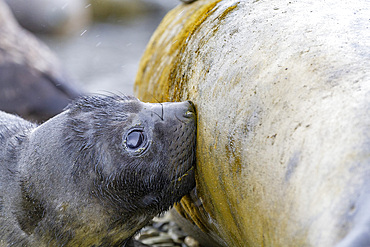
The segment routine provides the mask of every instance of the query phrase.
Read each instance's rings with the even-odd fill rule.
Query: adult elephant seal
[[[199,0],[189,4],[182,4],[167,14],[153,35],[142,58],[138,71],[135,88],[136,97],[146,101],[155,98],[161,101],[175,101],[192,100],[197,107],[197,162],[196,169],[197,189],[195,193],[182,199],[178,211],[206,234],[222,246],[325,247],[351,247],[370,246],[370,19],[370,5],[368,0],[323,0],[278,1],[262,0],[249,1],[231,0]]]
[[[193,167],[196,129],[194,108],[190,102],[154,104],[144,103],[132,97],[104,96],[86,96],[72,103],[65,111],[39,126],[15,116],[0,112],[0,246],[132,246],[136,243],[130,238],[156,215],[166,210],[176,203],[195,186]]]

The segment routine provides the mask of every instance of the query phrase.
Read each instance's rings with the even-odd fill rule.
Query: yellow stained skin
[[[182,96],[182,90],[185,86],[186,80],[174,76],[174,72],[181,63],[181,57],[182,53],[186,47],[188,41],[210,14],[217,10],[217,4],[220,0],[215,1],[198,1],[192,4],[180,6],[169,13],[164,19],[152,37],[142,58],[135,86],[136,93],[141,100],[148,101],[179,101],[189,99]],[[197,165],[197,177],[198,191],[202,192],[206,195],[204,208],[195,207],[190,199],[185,197],[177,207],[178,211],[184,215],[186,214],[199,227],[205,232],[212,231],[216,232],[221,235],[228,234],[231,236],[238,232],[240,236],[234,236],[236,242],[242,241],[243,229],[239,227],[235,220],[234,212],[230,212],[230,206],[225,193],[232,191],[221,187],[219,179],[215,179],[214,174],[219,174],[219,168],[213,165],[214,160],[210,157],[202,157]],[[202,223],[208,221],[209,214],[213,218],[218,218],[222,223],[230,227],[227,233],[224,232],[220,233],[221,228],[218,225]],[[216,143],[212,152],[203,152],[202,149],[207,148],[200,145],[203,138],[210,138],[208,137],[198,136],[198,148],[197,153],[203,153],[211,156],[217,147]],[[218,18],[223,19],[230,12],[237,8],[237,3],[226,9]],[[179,31],[172,37],[167,37],[166,33],[170,28]],[[189,90],[191,95],[196,95],[196,92]],[[212,202],[218,202],[214,206]]]
[[[170,12],[164,18],[161,23],[159,28],[155,32],[149,42],[140,63],[135,86],[135,92],[144,100],[152,102],[161,101],[175,101],[180,99],[172,99],[176,96],[169,96],[170,77],[170,74],[173,66],[173,62],[177,62],[176,58],[186,44],[186,40],[191,37],[196,29],[207,17],[214,9],[216,5],[220,0],[215,1],[198,1],[192,4],[186,5],[181,5]],[[174,36],[167,36],[168,30],[173,30]],[[144,87],[149,85],[149,88]]]

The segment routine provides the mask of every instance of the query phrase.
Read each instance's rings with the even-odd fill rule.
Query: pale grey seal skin
[[[355,192],[353,195],[356,199],[352,205],[347,217],[345,220],[351,223],[350,229],[347,234],[335,247],[361,247],[370,246],[370,186],[369,181],[367,181],[367,186],[365,186],[361,192],[357,194]]]
[[[74,102],[63,112],[39,126],[12,115],[0,112],[0,246],[137,246],[131,237],[156,215],[168,209],[195,187],[193,166],[195,158],[196,119],[193,105],[189,102],[153,104],[141,102],[133,97],[105,96],[86,96]]]

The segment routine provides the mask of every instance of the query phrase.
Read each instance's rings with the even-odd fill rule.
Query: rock
[[[192,247],[200,247],[199,242],[193,238],[189,236],[188,235],[185,239],[185,241],[184,241],[187,246]]]
[[[168,246],[180,246],[184,245],[186,247],[184,241],[187,235],[173,220],[170,212],[174,209],[170,209],[172,210],[159,217],[155,217],[150,225],[142,229],[139,234],[135,236],[135,239],[141,242],[146,244],[150,244],[150,246],[159,246],[163,247]]]
[[[187,3],[191,3],[197,0],[181,0],[182,2]]]
[[[123,19],[130,19],[139,18],[152,12],[163,11],[167,11],[172,8],[176,6],[181,1],[165,0],[134,0],[136,1],[128,0],[90,0],[91,5],[94,19],[100,21],[109,21]]]
[[[49,49],[35,37],[27,31],[22,29],[15,20],[6,4],[0,0],[0,90],[0,109],[8,112],[17,114],[28,119],[41,121],[49,118],[61,112],[72,99],[77,97],[82,93],[77,87],[68,77],[64,72],[59,61]]]
[[[55,34],[68,34],[79,33],[84,30],[90,21],[90,8],[87,0],[55,0],[51,1],[47,0],[6,0],[20,24],[27,29],[33,32]]]
[[[197,194],[185,197],[177,208],[181,214],[191,220],[209,237],[224,246],[335,246],[354,246],[370,242],[370,212],[368,208],[370,201],[370,30],[370,6],[366,0],[286,1],[274,1],[200,0],[191,4],[181,5],[169,13],[155,32],[142,58],[135,85],[136,96],[145,101],[181,101],[189,99],[196,103],[198,118],[197,155]]]
[[[161,234],[160,236],[148,238],[141,241],[143,243],[148,245],[161,244],[168,244],[175,245],[173,244],[168,242],[172,242],[172,241],[171,237],[167,234]]]

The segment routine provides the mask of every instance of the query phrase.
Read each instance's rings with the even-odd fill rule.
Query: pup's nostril
[[[189,118],[194,117],[195,113],[193,111],[187,110],[189,111],[185,112],[184,117]]]
[[[185,101],[189,104],[187,111],[186,111],[183,116],[186,118],[191,118],[195,117],[195,105],[192,103],[194,102],[192,102],[188,100],[189,101]]]
[[[189,100],[186,101],[191,105],[191,106],[194,110],[195,108],[195,106],[193,102]]]

